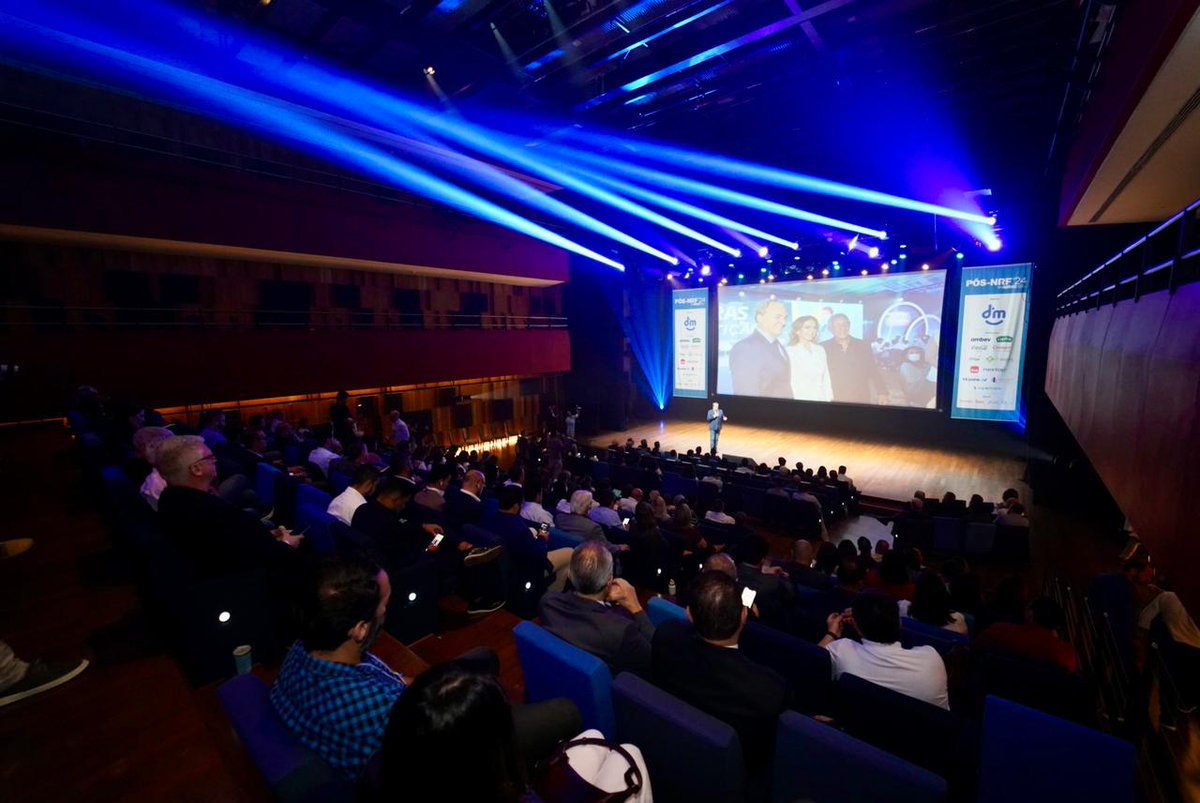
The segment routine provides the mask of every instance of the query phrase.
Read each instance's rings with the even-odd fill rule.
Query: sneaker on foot
[[[90,664],[86,658],[76,662],[44,662],[36,661],[29,664],[24,678],[0,692],[0,707],[29,697],[63,684],[80,674]]]
[[[470,550],[464,558],[464,566],[473,566],[491,562],[499,557],[502,547],[498,545],[489,547],[476,547]]]
[[[503,600],[494,601],[478,600],[469,605],[466,612],[471,615],[484,614],[493,612],[502,608],[505,604]]]
[[[8,539],[0,542],[0,559],[4,559],[14,557],[23,553],[31,549],[34,543],[33,539],[29,538]]]

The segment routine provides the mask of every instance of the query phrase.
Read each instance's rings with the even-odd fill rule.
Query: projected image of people
[[[820,402],[935,408],[937,395],[937,367],[945,272],[934,271],[911,274],[746,286],[721,286],[718,298],[718,393]]]

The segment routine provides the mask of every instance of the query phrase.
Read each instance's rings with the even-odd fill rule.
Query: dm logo
[[[995,326],[1004,323],[1007,317],[1007,313],[1005,310],[996,308],[991,303],[987,308],[981,312],[981,316],[985,324]]]
[[[697,325],[696,319],[689,315],[685,317],[684,324],[684,328],[689,332],[694,331]]]

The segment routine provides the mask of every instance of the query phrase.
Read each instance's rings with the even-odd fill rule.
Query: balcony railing
[[[1060,316],[1087,311],[1128,299],[1136,300],[1145,294],[1166,290],[1173,293],[1177,288],[1200,278],[1200,199],[1181,211],[1060,292],[1057,297],[1056,314]]]
[[[38,305],[0,304],[0,329],[74,329],[97,330],[142,329],[228,329],[243,330],[266,329],[315,330],[351,329],[374,330],[489,329],[499,330],[552,329],[567,329],[567,318],[560,316],[537,316],[485,313],[437,312],[406,313],[390,311],[332,309],[294,310],[270,309],[206,309],[186,307],[85,307],[48,304]]]

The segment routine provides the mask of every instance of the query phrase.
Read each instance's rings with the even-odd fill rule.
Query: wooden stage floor
[[[791,467],[798,459],[807,468],[847,466],[848,473],[861,493],[897,500],[907,500],[917,488],[932,497],[950,491],[965,499],[978,492],[988,501],[999,500],[1005,488],[1016,487],[1028,499],[1028,489],[1022,481],[1026,461],[1008,444],[1006,450],[922,447],[819,433],[761,428],[734,422],[731,417],[721,433],[718,451],[751,458],[775,466],[778,457],[785,457]],[[709,435],[706,423],[664,420],[640,425],[622,432],[608,432],[589,439],[593,445],[607,445],[615,439],[622,443],[626,439],[659,441],[663,450],[675,449],[681,454],[698,445],[708,448]]]

